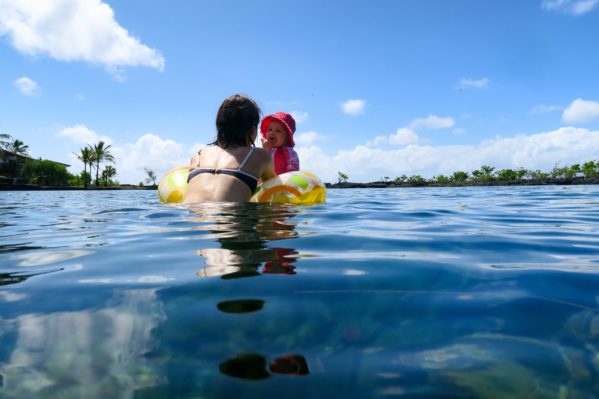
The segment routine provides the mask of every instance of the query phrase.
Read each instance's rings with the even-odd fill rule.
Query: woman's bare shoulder
[[[267,160],[272,158],[272,156],[270,152],[262,148],[260,148],[256,147],[255,149],[254,147],[254,152],[255,156],[260,157],[260,159],[264,159]]]

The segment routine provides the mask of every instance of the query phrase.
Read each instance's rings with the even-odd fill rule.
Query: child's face
[[[267,141],[271,143],[273,147],[279,147],[287,145],[287,131],[285,127],[282,123],[275,121],[271,121],[268,127],[266,137]]]

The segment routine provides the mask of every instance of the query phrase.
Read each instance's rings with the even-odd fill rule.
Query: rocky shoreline
[[[473,181],[444,183],[432,182],[421,182],[417,184],[407,183],[409,182],[398,183],[391,181],[383,181],[363,183],[351,182],[325,183],[326,188],[344,189],[359,188],[391,188],[414,187],[462,187],[495,186],[522,186],[545,185],[588,185],[599,184],[599,176],[592,176],[590,177],[558,178],[551,178],[540,180],[531,179],[521,180],[495,180],[472,182]],[[98,191],[115,190],[157,190],[157,185],[151,186],[124,185],[104,187],[102,186],[97,187],[91,186],[87,188],[71,186],[47,186],[27,184],[10,185],[8,184],[0,184],[0,191],[31,191],[54,190]]]

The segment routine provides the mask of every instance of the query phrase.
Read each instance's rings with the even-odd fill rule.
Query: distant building
[[[0,183],[9,184],[16,184],[23,183],[20,178],[19,167],[24,164],[28,160],[36,161],[33,158],[12,152],[6,149],[0,148]],[[68,168],[71,165],[53,161],[49,161],[55,164]]]

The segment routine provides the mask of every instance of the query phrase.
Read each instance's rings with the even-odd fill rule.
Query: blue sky
[[[599,0],[497,0],[281,1],[43,0],[0,0],[0,130],[29,144],[30,155],[72,164],[71,172],[78,173],[83,167],[71,153],[103,139],[116,157],[117,181],[135,184],[144,179],[146,167],[161,175],[170,168],[187,163],[192,154],[215,137],[214,117],[223,98],[240,92],[255,98],[265,114],[281,111],[293,112],[297,120],[296,142],[302,169],[312,171],[326,181],[336,181],[338,170],[347,174],[351,181],[372,181],[385,177],[419,174],[428,177],[486,166],[551,170],[555,164],[565,165],[599,158]]]

